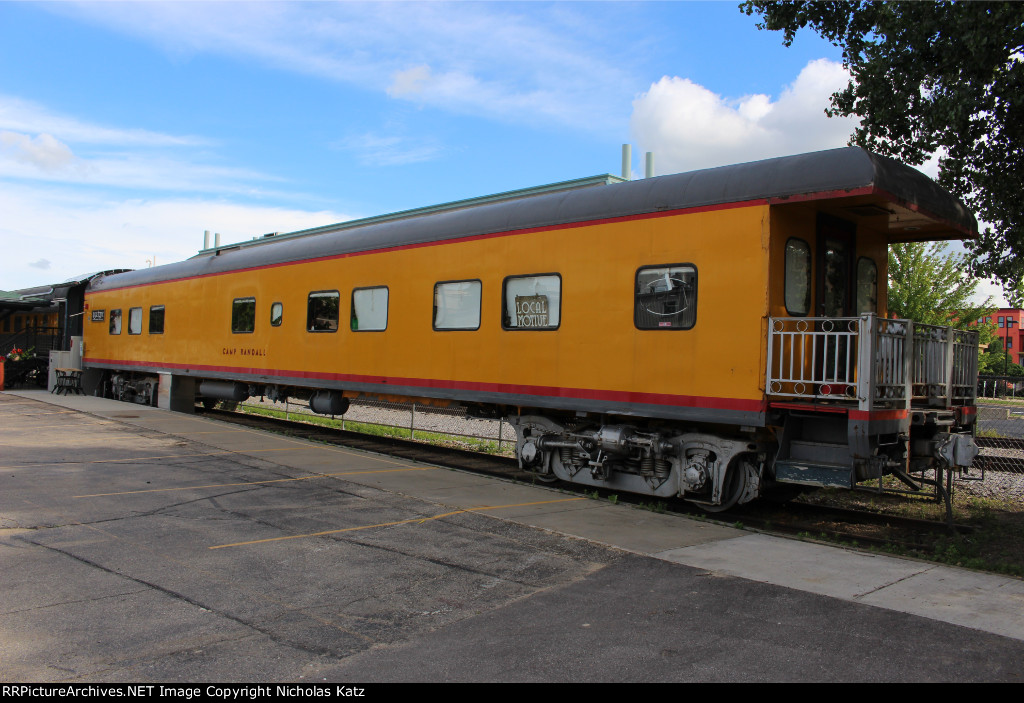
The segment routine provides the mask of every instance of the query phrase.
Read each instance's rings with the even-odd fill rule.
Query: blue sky
[[[203,230],[219,231],[226,242],[586,176],[620,172],[622,143],[634,144],[633,174],[643,175],[643,151],[654,151],[657,175],[843,145],[854,125],[823,116],[829,94],[846,83],[838,49],[806,32],[788,49],[777,33],[761,31],[731,2],[628,2],[148,3],[0,2],[0,244],[0,290],[60,281],[87,271],[173,262],[194,254],[202,246]]]

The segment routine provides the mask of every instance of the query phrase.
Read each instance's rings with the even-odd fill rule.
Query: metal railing
[[[978,351],[980,334],[976,331],[954,330],[953,349],[953,363],[951,379],[952,397],[954,404],[971,404],[976,400],[978,387]]]
[[[769,318],[767,393],[771,395],[828,400],[853,400],[857,398],[857,361],[862,323],[861,318]]]
[[[911,321],[880,318],[871,313],[858,317],[826,318],[769,318],[766,388],[769,395],[806,399],[856,402],[861,409],[904,408],[911,404],[945,407],[973,402],[976,394],[978,333],[945,327],[917,324]]]

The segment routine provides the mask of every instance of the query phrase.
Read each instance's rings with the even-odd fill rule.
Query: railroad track
[[[370,435],[362,433],[326,427],[304,422],[218,409],[206,410],[197,407],[196,412],[203,415],[250,427],[286,433],[307,440],[343,445],[347,447],[428,463],[514,479],[534,475],[519,469],[516,460],[474,451],[390,437]]]
[[[840,507],[816,505],[791,500],[787,501],[761,500],[729,511],[710,514],[682,499],[659,499],[637,495],[590,489],[572,484],[557,483],[560,490],[661,512],[786,535],[853,543],[859,546],[899,546],[909,549],[924,549],[937,540],[950,534],[950,527],[944,522],[928,521]],[[340,445],[415,461],[449,467],[526,483],[537,483],[537,475],[519,469],[515,459],[468,450],[390,437],[375,436],[295,421],[223,410],[196,410],[207,416],[250,427],[283,433],[308,440]],[[965,526],[953,526],[958,533],[970,532],[972,528]]]

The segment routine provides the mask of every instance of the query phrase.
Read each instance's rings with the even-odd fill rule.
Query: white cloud
[[[271,66],[389,94],[392,98],[452,111],[514,122],[551,121],[590,131],[622,127],[620,106],[633,94],[635,82],[628,68],[631,57],[608,52],[609,44],[620,39],[610,33],[620,27],[590,21],[587,15],[605,8],[533,5],[526,7],[493,3],[185,3],[116,3],[56,4],[48,8],[154,43],[174,55],[209,53],[260,61]]]
[[[294,231],[351,219],[342,213],[247,205],[203,199],[98,199],[94,196],[62,189],[9,185],[0,190],[0,240],[3,244],[4,256],[0,257],[0,288],[12,290],[61,281],[84,273],[115,268],[140,268],[155,257],[159,264],[172,263],[192,256],[203,246],[203,230],[221,232],[223,243],[249,240],[264,233]],[[45,251],[46,260],[38,258]]]
[[[58,146],[49,151],[41,148],[31,152],[8,152],[0,135],[0,178],[8,178],[94,186],[107,186],[137,190],[184,191],[210,193],[243,193],[247,195],[270,192],[253,184],[258,183],[278,182],[282,179],[246,169],[197,163],[184,156],[180,158],[156,153],[106,152],[90,157],[74,157],[68,149],[66,160],[58,160],[62,153]],[[38,139],[19,139],[19,145],[36,144]],[[53,162],[48,166],[44,161],[47,157]]]
[[[994,279],[981,279],[975,293],[970,300],[975,304],[981,305],[990,300],[993,307],[1010,307],[1001,284]]]
[[[283,180],[254,170],[205,163],[212,158],[207,150],[200,151],[196,147],[209,145],[210,141],[199,137],[169,135],[138,129],[99,126],[67,115],[59,115],[39,104],[7,95],[0,95],[0,178],[149,190],[218,193],[270,194],[264,184]]]
[[[37,103],[13,96],[0,94],[0,129],[32,134],[47,133],[65,141],[89,144],[108,144],[163,147],[172,146],[194,146],[206,144],[206,140],[192,136],[163,134],[140,129],[122,129],[99,125],[56,113]]]
[[[431,77],[431,71],[429,66],[425,65],[420,65],[395,74],[393,82],[386,92],[393,97],[404,97],[413,95],[422,92],[424,85]]]
[[[38,135],[34,138],[28,135],[10,131],[0,131],[0,154],[22,164],[26,164],[44,171],[51,171],[59,169],[73,162],[75,157],[69,147],[49,134],[44,133]]]
[[[846,118],[828,118],[824,113],[832,93],[844,87],[849,77],[840,64],[820,58],[809,63],[773,103],[769,96],[758,94],[732,99],[720,95],[686,78],[665,76],[635,101],[631,123],[634,137],[642,150],[656,152],[659,173],[668,173],[749,161],[790,154],[844,146],[856,125],[854,120]]]
[[[384,136],[374,133],[366,133],[361,135],[350,137],[335,143],[333,147],[354,153],[361,164],[369,166],[389,166],[423,162],[433,159],[444,150],[435,140],[413,140],[407,137],[397,136]]]

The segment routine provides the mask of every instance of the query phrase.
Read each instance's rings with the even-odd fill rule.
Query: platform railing
[[[979,332],[975,331],[954,330],[953,345],[953,361],[951,375],[951,387],[952,401],[954,405],[973,405],[977,397],[978,385],[978,360]]]
[[[844,401],[857,404],[861,409],[906,408],[911,406],[947,407],[973,402],[976,391],[978,333],[945,327],[919,324],[912,321],[880,318],[871,313],[859,317],[769,318],[766,388],[769,395],[821,401]]]
[[[858,347],[860,340],[862,322],[860,318],[770,318],[769,323],[767,393],[771,395],[830,400],[852,400],[857,398],[856,388]]]

